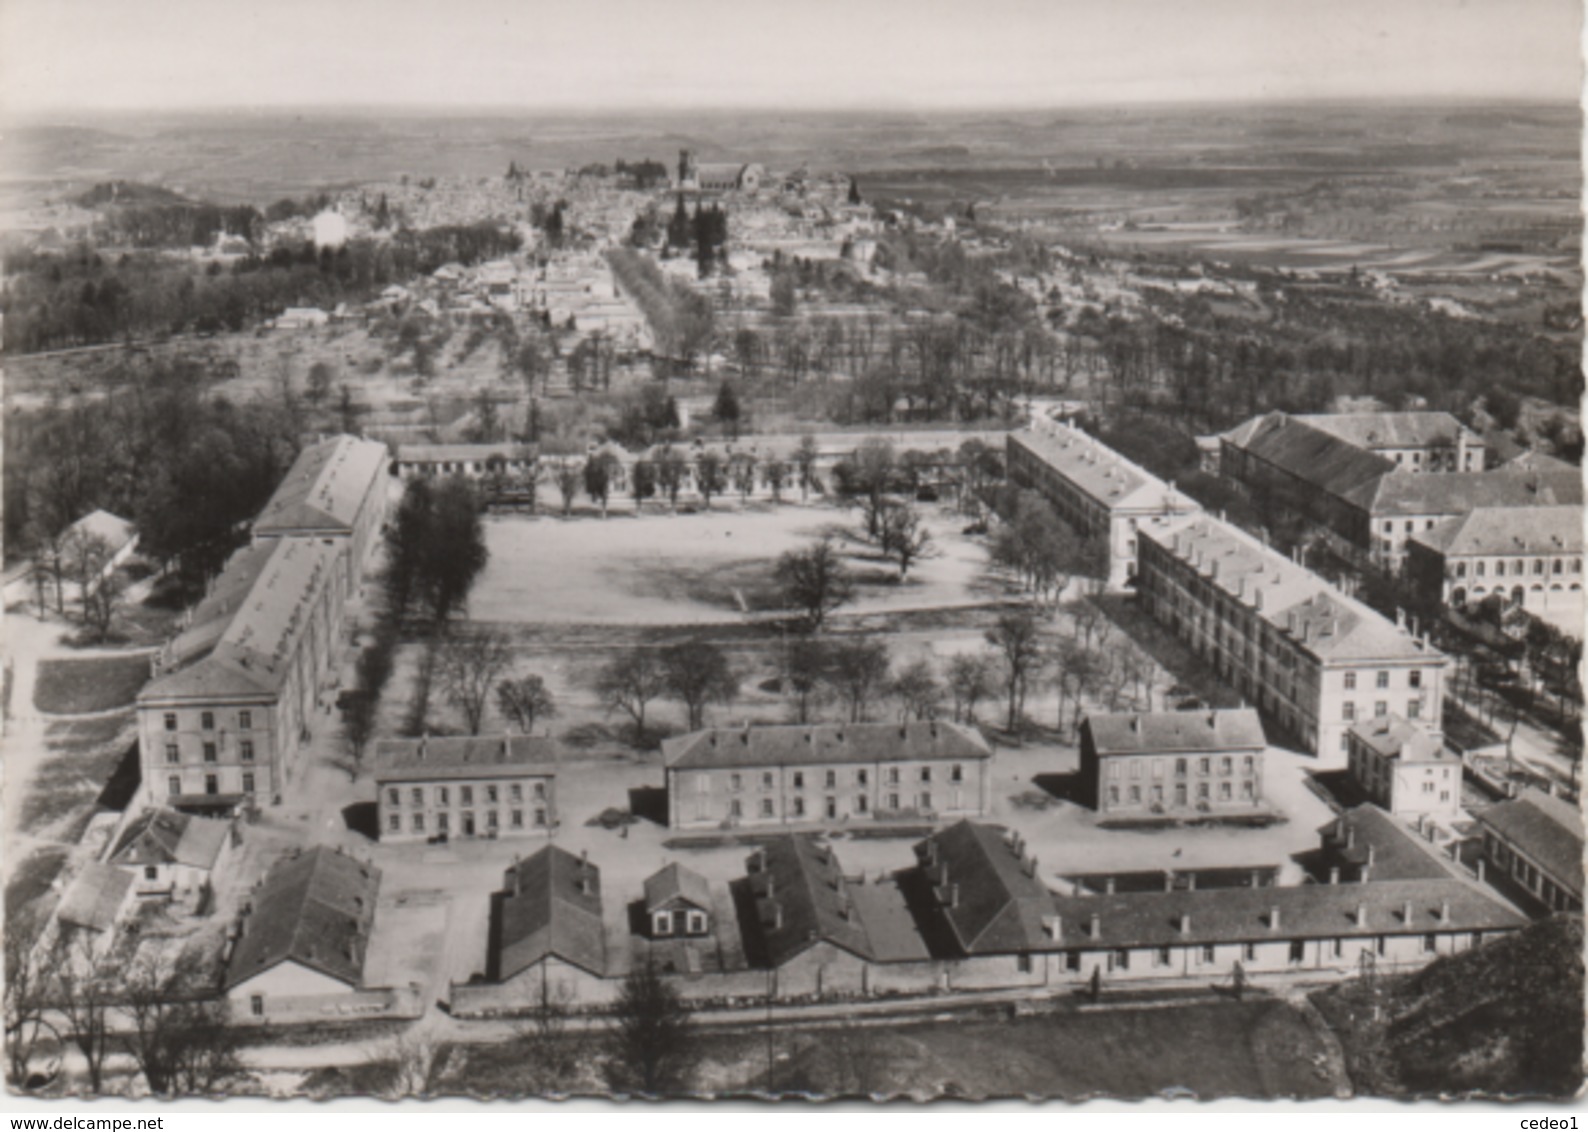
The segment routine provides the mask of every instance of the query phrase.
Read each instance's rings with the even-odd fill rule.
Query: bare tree
[[[122,591],[120,580],[111,567],[115,549],[103,537],[78,530],[67,536],[60,549],[68,575],[78,587],[83,623],[94,631],[96,640],[103,641],[108,634]]]
[[[54,961],[54,978],[52,982],[56,1003],[66,1021],[69,1037],[83,1055],[88,1074],[90,1091],[96,1094],[103,1092],[104,1065],[112,1049],[109,1015],[114,995],[114,981],[93,954],[89,935],[80,931],[71,930],[59,940]]]
[[[863,637],[832,644],[828,650],[828,662],[823,675],[825,681],[848,707],[849,722],[860,722],[866,718],[871,704],[888,684],[890,660],[885,642]]]
[[[666,673],[660,660],[651,649],[634,648],[612,659],[596,675],[595,690],[609,711],[622,710],[634,721],[637,743],[643,745],[645,741],[645,719],[647,704],[666,690]]]
[[[132,1029],[122,1040],[144,1076],[151,1092],[160,1095],[210,1095],[246,1076],[239,1054],[239,1035],[231,1023],[226,1000],[201,998],[188,982],[181,963],[168,965],[155,958],[134,965],[123,977],[123,1000]]]
[[[783,675],[789,687],[797,697],[797,723],[809,722],[809,709],[815,696],[822,684],[828,661],[828,650],[821,638],[799,637],[788,644],[783,663]]]
[[[676,512],[686,464],[682,456],[669,445],[664,444],[657,453],[654,460],[654,471],[656,483],[669,500],[670,507]]]
[[[710,642],[689,641],[669,646],[661,652],[660,661],[667,692],[684,703],[688,714],[688,726],[692,731],[702,728],[705,707],[712,702],[730,702],[739,692],[739,680],[723,650]]]
[[[42,926],[38,916],[29,908],[7,908],[3,933],[4,965],[5,1044],[8,1063],[8,1079],[14,1087],[24,1087],[31,1076],[34,1053],[54,1035],[45,1017],[50,991],[50,961],[38,953]]]
[[[851,600],[854,590],[853,582],[830,539],[825,538],[802,550],[787,551],[781,556],[775,570],[775,579],[782,592],[785,605],[802,610],[806,626],[810,632],[819,632],[831,612]]]
[[[445,638],[437,651],[436,678],[443,694],[462,714],[471,735],[479,735],[487,704],[499,678],[510,666],[513,655],[511,644],[504,634],[486,630],[459,632]]]
[[[919,511],[907,504],[896,504],[885,508],[879,522],[879,540],[884,554],[896,558],[899,564],[899,576],[901,581],[905,578],[911,565],[932,552],[931,533],[922,525]]]
[[[942,687],[938,681],[933,667],[930,662],[923,658],[910,663],[898,672],[891,683],[891,694],[899,701],[901,723],[913,717],[918,722],[935,718],[937,707],[942,695]]]
[[[1001,614],[993,627],[986,632],[986,639],[994,648],[1001,662],[1007,706],[1006,729],[1012,733],[1016,730],[1022,715],[1029,682],[1040,671],[1043,661],[1036,618],[1028,609]]]
[[[540,1096],[566,1094],[577,1084],[583,1070],[590,1061],[587,1040],[569,1027],[573,996],[566,984],[552,984],[543,977],[540,995],[534,1007],[517,1028],[512,1044],[516,1059],[522,1068],[524,1092]]]
[[[783,489],[787,486],[789,479],[789,466],[786,460],[774,457],[768,460],[764,466],[764,476],[771,492],[774,503],[781,503]]]
[[[519,726],[524,734],[530,734],[537,720],[551,718],[556,715],[556,707],[554,699],[539,675],[532,674],[514,679],[505,679],[499,682],[496,689],[498,708],[503,717],[511,720]]]
[[[565,518],[571,515],[574,500],[583,480],[584,475],[582,462],[571,458],[565,458],[556,466],[554,474],[562,502],[562,513]]]
[[[953,698],[955,722],[975,724],[975,710],[978,703],[992,695],[994,690],[993,667],[988,657],[972,654],[958,654],[949,662],[948,687]]]
[[[814,435],[808,433],[802,436],[794,457],[794,462],[798,472],[798,479],[802,501],[808,500],[809,493],[815,481],[815,467],[819,454],[819,448]]]
[[[709,448],[701,451],[695,459],[696,488],[701,496],[705,507],[709,508],[713,496],[722,492],[726,484],[726,470],[723,458],[716,452]]]
[[[411,1027],[389,1040],[384,1046],[376,1050],[378,1059],[392,1062],[392,1073],[388,1087],[385,1092],[389,1099],[396,1099],[427,1096],[437,1051],[435,1042],[416,1027]]]

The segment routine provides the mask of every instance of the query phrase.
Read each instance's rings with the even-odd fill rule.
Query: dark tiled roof
[[[380,871],[375,867],[323,846],[280,860],[251,897],[252,912],[246,916],[228,966],[226,984],[229,989],[289,959],[356,988],[360,985],[380,883]]]
[[[131,890],[134,878],[127,871],[96,861],[90,861],[80,871],[63,897],[57,909],[57,918],[64,923],[98,932],[105,931],[113,925]]]
[[[1457,875],[1436,849],[1403,823],[1374,804],[1364,803],[1349,810],[1318,830],[1324,837],[1325,856],[1360,868],[1370,863],[1369,880],[1410,880],[1451,878]]]
[[[419,779],[515,777],[520,776],[549,776],[555,773],[556,743],[547,737],[525,736],[461,736],[414,739],[384,739],[377,742],[373,761],[375,781],[382,782]]]
[[[1194,500],[1151,474],[1079,428],[1059,422],[1043,422],[1008,435],[1007,444],[1023,448],[1073,485],[1079,492],[1107,509],[1155,510],[1167,514],[1187,513],[1201,509]]]
[[[175,864],[205,869],[213,868],[230,832],[229,823],[158,808],[143,814],[128,827],[111,857],[113,865],[134,866]]]
[[[1267,743],[1258,712],[1253,708],[1142,713],[1099,713],[1088,716],[1083,725],[1090,733],[1098,754],[1125,754],[1262,750]]]
[[[1309,939],[1521,928],[1527,920],[1477,886],[1452,877],[1432,880],[1389,880],[1352,884],[1182,890],[1095,896],[1054,896],[1052,905],[1063,946],[1112,948],[1145,947],[1305,938]]]
[[[1477,819],[1562,881],[1571,884],[1575,893],[1582,894],[1584,830],[1581,812],[1569,802],[1533,788],[1526,788],[1518,797],[1498,804],[1480,813]]]
[[[897,877],[883,877],[872,883],[858,883],[850,886],[849,891],[871,947],[873,960],[880,963],[897,962],[924,962],[933,957],[910,908],[908,900]]]
[[[759,767],[821,763],[860,763],[991,758],[991,752],[980,736],[967,727],[947,722],[913,722],[902,724],[891,723],[758,726],[744,729],[708,729],[663,741],[663,760],[668,769]]]
[[[1294,418],[1364,449],[1391,448],[1411,448],[1447,445],[1454,447],[1461,434],[1467,431],[1453,415],[1441,411],[1377,412],[1302,415]],[[1478,442],[1476,433],[1470,435],[1472,442]]]
[[[967,955],[1012,953],[1052,947],[1044,935],[1043,918],[1051,913],[1051,892],[1035,875],[1035,857],[1022,860],[1020,843],[996,827],[963,820],[916,845],[915,853],[960,950]]]
[[[306,530],[349,533],[372,484],[386,472],[388,457],[386,445],[341,434],[304,449],[253,524],[255,533],[268,535],[280,532]]]
[[[708,883],[701,875],[674,862],[648,877],[644,883],[644,899],[647,912],[660,908],[675,899],[682,899],[708,912],[712,906]]]
[[[501,911],[500,949],[496,969],[503,982],[552,955],[599,977],[606,974],[606,954],[599,867],[556,846],[548,846],[506,870]]]
[[[833,850],[805,835],[783,835],[768,839],[747,862],[750,887],[767,958],[772,967],[779,967],[814,944],[824,940],[867,960],[873,957],[871,945]]]
[[[1332,495],[1341,496],[1376,482],[1395,468],[1393,461],[1361,448],[1304,421],[1281,412],[1274,412],[1224,435],[1232,444],[1264,462],[1281,469]]]

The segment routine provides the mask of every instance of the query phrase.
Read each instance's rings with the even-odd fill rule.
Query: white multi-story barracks
[[[1210,662],[1221,678],[1252,701],[1327,766],[1347,765],[1347,732],[1360,720],[1396,715],[1437,733],[1441,725],[1445,655],[1362,603],[1335,590],[1328,582],[1226,522],[1203,515],[1142,531],[1137,589],[1147,610]]]
[[[1460,814],[1462,765],[1459,755],[1446,747],[1440,736],[1393,715],[1360,722],[1348,732],[1349,770],[1370,801],[1399,817],[1418,818],[1425,816],[1453,819]]]
[[[1447,520],[1413,535],[1407,543],[1406,576],[1426,604],[1458,608],[1496,595],[1509,606],[1519,606],[1535,616],[1548,616],[1580,638],[1583,609],[1583,511],[1578,505],[1525,508],[1481,508]]]
[[[1039,492],[1077,533],[1104,541],[1108,551],[1108,588],[1123,589],[1136,572],[1138,530],[1162,524],[1171,517],[1201,511],[1196,501],[1134,464],[1073,425],[1037,417],[1029,428],[1008,434],[1006,458],[1011,481]]]
[[[252,798],[268,801],[278,796],[294,772],[300,752],[319,723],[327,721],[334,706],[335,650],[348,575],[342,567],[348,547],[303,537],[264,541],[238,550],[187,619],[186,627],[160,650],[154,661],[154,676],[137,697],[142,790],[148,804],[219,809]]]
[[[443,839],[548,836],[555,826],[555,745],[549,738],[524,736],[388,739],[377,742],[374,760],[374,779],[377,786],[380,839],[385,842]]]
[[[384,521],[389,491],[389,455],[385,444],[340,434],[304,448],[252,526],[255,543],[289,537],[307,537],[348,544],[348,553],[344,563],[348,591],[354,591]]]
[[[697,731],[662,742],[671,828],[765,825],[821,824],[900,817],[974,816],[985,812],[989,804],[991,751],[977,732],[958,724],[939,722],[783,725]]]

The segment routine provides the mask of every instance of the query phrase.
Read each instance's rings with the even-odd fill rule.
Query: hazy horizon
[[[1348,0],[1308,6],[1264,0],[1124,0],[1103,8],[1073,0],[982,0],[973,6],[937,0],[812,0],[793,9],[770,9],[718,0],[597,0],[583,5],[566,0],[289,0],[245,6],[190,0],[131,6],[120,0],[10,0],[0,11],[0,106],[10,121],[121,113],[322,113],[622,115],[678,113],[987,113],[1196,105],[1267,105],[1374,102],[1577,103],[1581,91],[1580,8],[1571,0]]]

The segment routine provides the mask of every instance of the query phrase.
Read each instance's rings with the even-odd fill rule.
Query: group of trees
[[[1080,537],[1060,519],[1037,492],[1007,484],[1000,509],[1006,517],[992,538],[990,552],[993,563],[1008,569],[1039,601],[1052,604],[1060,600],[1072,580],[1079,577],[1100,581],[1107,573],[1107,548],[1095,537]]]
[[[696,260],[699,277],[703,279],[709,276],[714,266],[725,261],[728,236],[728,216],[718,203],[707,208],[697,202],[693,217],[688,213],[681,193],[666,231],[668,250],[686,251],[692,249]]]
[[[368,301],[393,282],[403,282],[453,261],[467,265],[507,254],[522,246],[517,230],[488,223],[400,230],[387,240],[354,239],[339,248],[316,249],[311,242],[278,244],[267,253],[244,256],[227,267],[147,250],[108,255],[86,242],[60,253],[7,249],[3,259],[4,291],[0,295],[6,352],[21,353],[191,332],[239,331],[291,306],[310,305],[330,308],[341,302],[356,304]]]
[[[618,283],[645,315],[653,336],[653,355],[690,369],[697,357],[708,349],[715,329],[714,314],[710,300],[689,286],[668,281],[653,259],[631,248],[612,248],[605,253]]]
[[[596,673],[594,689],[609,711],[620,711],[633,721],[637,744],[646,743],[647,707],[656,699],[666,697],[678,700],[686,709],[688,728],[694,730],[704,726],[705,711],[710,704],[731,702],[738,694],[741,680],[724,649],[706,640],[689,640],[658,648],[638,646],[611,659]]]

